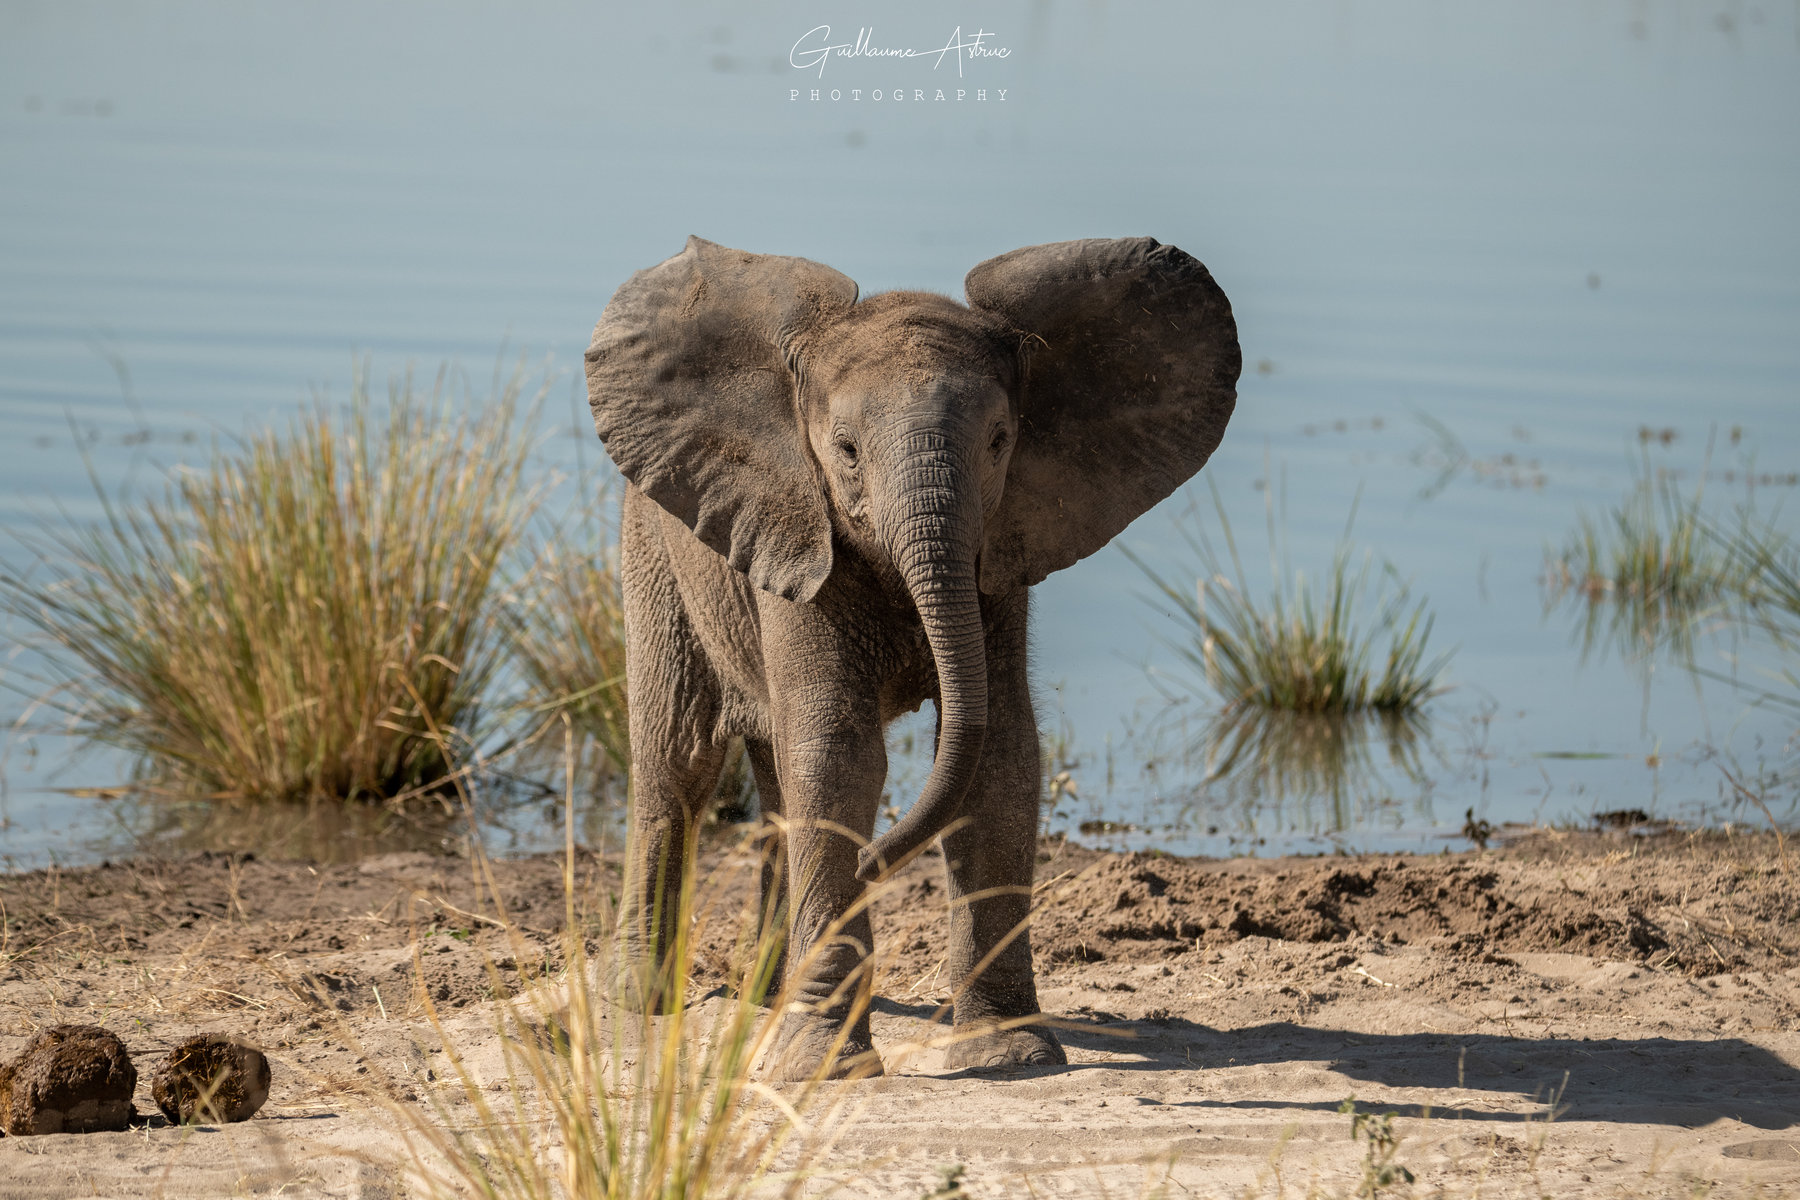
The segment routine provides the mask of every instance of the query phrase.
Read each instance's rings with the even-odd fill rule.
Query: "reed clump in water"
[[[1728,563],[1728,574],[1754,618],[1787,647],[1800,646],[1800,543],[1779,527],[1779,512],[1762,518],[1747,506],[1739,512],[1735,526],[1729,529],[1709,528],[1708,534],[1719,542]]]
[[[1703,486],[1686,494],[1671,473],[1652,471],[1646,460],[1637,470],[1634,485],[1625,500],[1597,518],[1585,512],[1561,549],[1546,551],[1544,579],[1549,606],[1570,602],[1583,607],[1582,644],[1587,650],[1611,637],[1626,653],[1644,654],[1666,644],[1686,660],[1692,657],[1692,630],[1697,621],[1739,590],[1746,577],[1719,539],[1709,534],[1702,512]]]
[[[1780,512],[1762,517],[1747,505],[1739,510],[1735,524],[1728,528],[1707,526],[1707,535],[1718,544],[1726,558],[1744,622],[1765,633],[1778,653],[1757,664],[1759,674],[1777,681],[1776,690],[1756,689],[1763,699],[1800,712],[1800,673],[1796,670],[1794,656],[1800,652],[1800,542],[1779,527]],[[1735,675],[1728,680],[1738,685]]]
[[[481,701],[506,653],[500,603],[503,574],[537,502],[525,478],[529,422],[518,421],[516,384],[478,416],[451,402],[441,378],[429,395],[397,383],[379,414],[360,377],[341,416],[321,403],[280,431],[257,433],[172,478],[160,497],[127,512],[109,501],[96,478],[106,518],[92,528],[71,522],[37,535],[37,563],[25,571],[0,570],[0,609],[34,630],[49,667],[34,682],[80,735],[133,752],[150,775],[186,793],[265,800],[400,798],[440,786],[453,769],[429,720],[457,745],[474,746],[486,732]]]
[[[1368,815],[1367,806],[1387,799],[1391,780],[1406,780],[1417,786],[1425,782],[1425,756],[1433,748],[1429,722],[1422,712],[1370,712],[1365,719],[1241,706],[1218,713],[1202,727],[1197,749],[1203,752],[1207,784],[1219,784],[1223,800],[1284,815],[1291,805],[1301,805],[1313,821],[1342,830]]]
[[[1164,640],[1177,658],[1220,697],[1227,709],[1254,708],[1306,714],[1410,713],[1419,710],[1432,693],[1450,655],[1425,657],[1433,620],[1423,599],[1415,603],[1390,567],[1384,569],[1370,601],[1372,558],[1366,555],[1356,564],[1345,535],[1320,585],[1275,565],[1276,530],[1270,508],[1271,584],[1266,600],[1259,600],[1250,588],[1216,487],[1212,495],[1227,553],[1221,556],[1191,514],[1176,524],[1196,560],[1196,586],[1177,586],[1127,549],[1126,553],[1176,611],[1172,615],[1181,633]]]

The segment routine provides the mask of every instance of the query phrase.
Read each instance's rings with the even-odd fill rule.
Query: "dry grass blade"
[[[780,1016],[794,1000],[787,988],[768,994],[785,946],[778,925],[753,902],[739,916],[734,982],[727,996],[694,996],[699,931],[733,914],[716,914],[699,897],[713,891],[689,872],[682,879],[673,937],[660,965],[616,961],[620,921],[628,920],[607,888],[584,892],[577,878],[573,807],[565,808],[565,917],[563,970],[532,985],[495,1015],[503,1080],[476,1067],[423,988],[414,997],[425,1011],[455,1077],[425,1091],[423,1105],[387,1100],[407,1140],[417,1181],[426,1195],[609,1200],[799,1195],[814,1177],[849,1111],[850,1091],[820,1092],[834,1063],[827,1061],[810,1083],[772,1087],[752,1078],[758,1060],[773,1053]],[[521,962],[529,952],[505,913],[489,862],[478,853],[473,863]],[[633,1012],[622,1001],[627,995],[681,997],[667,1016]],[[565,712],[565,787],[574,787],[576,743],[573,721]],[[850,981],[852,1020],[868,1006],[866,975]],[[816,965],[809,954],[792,966],[797,976]],[[458,777],[457,788],[472,818],[472,804]],[[454,749],[433,726],[447,753]]]
[[[503,1079],[484,1077],[459,1049],[459,1033],[446,1026],[429,996],[420,995],[455,1077],[426,1095],[425,1106],[393,1104],[412,1152],[416,1175],[428,1195],[607,1200],[801,1195],[848,1112],[849,1092],[821,1092],[822,1083],[770,1086],[753,1078],[757,1060],[772,1052],[780,1014],[791,1002],[786,990],[763,1001],[784,943],[756,911],[744,912],[738,948],[739,984],[725,997],[695,998],[696,932],[716,919],[691,872],[683,883],[675,937],[654,982],[636,978],[612,957],[619,914],[609,907],[583,908],[571,857],[564,884],[570,900],[563,972],[528,989],[498,1013]],[[619,1000],[627,992],[684,996],[684,1002],[664,1016],[633,1013]],[[588,944],[607,946],[596,958]]]
[[[1747,787],[1736,775],[1720,765],[1719,770],[1728,783],[1741,798],[1753,804],[1765,817],[1776,840],[1779,863],[1783,872],[1789,874],[1792,870],[1787,853],[1786,833],[1769,808],[1763,796]]]

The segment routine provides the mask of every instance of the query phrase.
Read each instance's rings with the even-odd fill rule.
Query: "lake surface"
[[[1247,362],[1236,417],[1202,478],[1121,537],[1160,572],[1193,578],[1177,522],[1218,530],[1206,481],[1217,487],[1255,584],[1266,580],[1268,505],[1289,567],[1323,575],[1354,504],[1353,540],[1431,601],[1434,648],[1456,650],[1425,724],[1397,748],[1371,728],[1323,756],[1340,769],[1308,777],[1304,747],[1272,756],[1294,768],[1208,778],[1205,692],[1171,710],[1167,615],[1116,546],[1045,582],[1035,599],[1040,721],[1071,784],[1048,819],[1095,842],[1217,853],[1458,846],[1463,819],[1577,821],[1620,808],[1690,822],[1750,821],[1720,768],[1764,790],[1778,818],[1794,817],[1795,722],[1743,689],[1607,642],[1583,649],[1580,608],[1548,603],[1545,551],[1627,496],[1639,471],[1674,471],[1721,513],[1749,498],[1793,529],[1800,426],[1800,10],[1795,4],[1507,3],[1071,4],[766,6],[628,5],[15,3],[0,7],[0,530],[24,531],[49,514],[98,515],[83,456],[113,494],[137,495],[229,434],[282,421],[320,394],[344,397],[358,362],[376,379],[448,366],[478,394],[520,360],[550,387],[542,459],[570,475],[603,459],[580,397],[580,353],[612,289],[697,234],[735,247],[818,258],[875,290],[907,285],[957,293],[970,266],[1018,245],[1148,232],[1203,259],[1232,298]],[[75,862],[127,851],[169,814],[58,790],[118,783],[130,764],[70,747],[11,694],[0,713],[15,729],[0,765],[0,863]],[[823,76],[789,65],[794,44],[828,21],[831,41],[934,51],[958,31],[1007,56],[826,59]],[[1766,688],[1781,662],[1754,634],[1708,622],[1694,652],[1711,670]],[[556,842],[561,827],[535,804],[496,818],[495,843],[513,849]],[[895,731],[894,801],[905,805],[925,768],[917,723]],[[14,674],[30,660],[10,628],[4,640]]]

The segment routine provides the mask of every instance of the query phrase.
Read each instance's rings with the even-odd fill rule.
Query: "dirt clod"
[[[122,1042],[108,1030],[92,1025],[56,1025],[43,1030],[27,1043],[18,1057],[0,1069],[0,1128],[10,1137],[123,1130],[134,1114],[132,1099],[138,1075]]]
[[[172,1051],[154,1075],[151,1095],[160,1110],[173,1124],[226,1123],[248,1120],[262,1105],[270,1092],[271,1073],[268,1061],[261,1051],[220,1035],[202,1035],[188,1039]]]

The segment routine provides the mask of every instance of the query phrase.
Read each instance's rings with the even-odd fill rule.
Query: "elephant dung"
[[[18,1058],[0,1068],[0,1128],[9,1136],[19,1136],[123,1130],[135,1113],[132,1102],[138,1075],[123,1044],[112,1032],[92,1025],[58,1025],[43,1030],[28,1042]]]
[[[200,1035],[183,1042],[165,1059],[153,1077],[152,1098],[164,1115],[174,1124],[225,1123],[247,1120],[266,1102],[272,1076],[268,1060],[261,1051],[220,1035]]]

